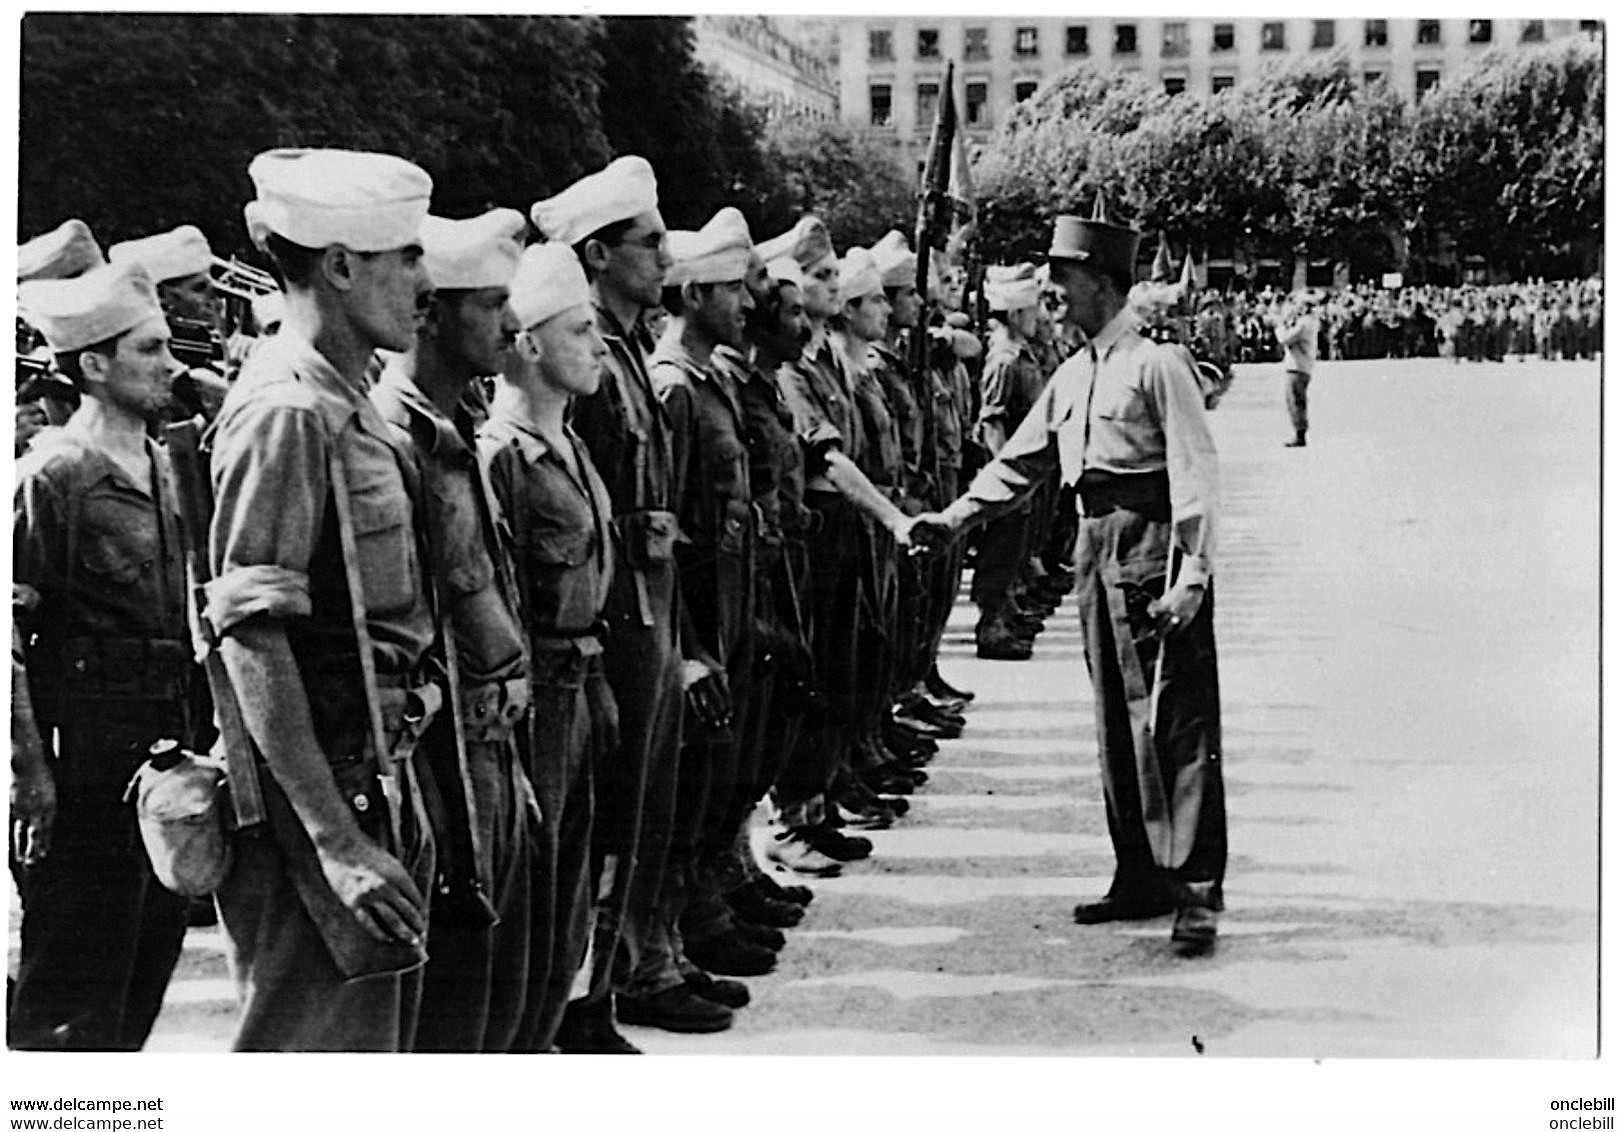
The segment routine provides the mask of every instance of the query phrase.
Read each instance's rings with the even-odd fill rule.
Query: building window
[[[1014,88],[1014,94],[1015,102],[1019,103],[1028,100],[1036,91],[1039,84],[1035,81],[1016,81]]]
[[[1133,24],[1116,24],[1114,30],[1114,40],[1113,53],[1117,55],[1134,55],[1138,54],[1137,26]]]
[[[1335,45],[1335,21],[1327,19],[1313,20],[1311,46],[1315,49],[1327,49]]]
[[[1368,48],[1372,47],[1379,48],[1388,46],[1388,21],[1384,19],[1366,19],[1364,23],[1364,45]]]
[[[1235,86],[1235,76],[1228,74],[1217,74],[1212,76],[1211,85],[1212,93],[1216,94],[1231,89]]]
[[[987,125],[987,102],[988,90],[987,83],[983,81],[966,82],[965,93],[966,123],[971,126]]]
[[[1524,43],[1540,43],[1546,40],[1544,20],[1529,20],[1524,23],[1520,41]]]
[[[1262,24],[1261,35],[1261,48],[1265,51],[1284,51],[1286,46],[1285,31],[1285,23],[1281,21],[1270,21]]]
[[[1181,58],[1189,55],[1189,43],[1188,24],[1181,22],[1172,22],[1163,24],[1161,55],[1167,58]]]
[[[1235,27],[1233,23],[1216,23],[1213,27],[1212,51],[1222,52],[1234,50],[1235,45]]]
[[[1492,20],[1470,20],[1468,26],[1468,42],[1472,44],[1486,44],[1492,42]]]
[[[1416,93],[1418,100],[1428,91],[1438,86],[1440,79],[1440,72],[1435,69],[1421,69],[1416,72]]]
[[[1088,55],[1089,51],[1089,44],[1088,27],[1084,25],[1067,25],[1065,32],[1065,50],[1067,55],[1072,56]]]
[[[932,28],[919,28],[916,33],[917,55],[918,59],[935,59],[940,57],[940,34],[938,29]]]
[[[965,39],[964,56],[966,60],[987,60],[990,55],[988,34],[988,28],[983,26],[965,28]]]
[[[1363,81],[1365,86],[1370,86],[1387,82],[1387,76],[1385,72],[1378,70],[1371,70],[1363,72]]]
[[[1417,44],[1423,46],[1435,46],[1441,44],[1441,21],[1434,19],[1422,19],[1417,22]]]
[[[1184,93],[1187,87],[1187,77],[1180,75],[1169,75],[1162,78],[1164,90],[1169,96],[1176,96]]]
[[[1039,49],[1038,28],[1034,26],[1025,26],[1016,28],[1014,49],[1015,55],[1024,57],[1037,56]]]
[[[875,126],[890,126],[892,121],[892,87],[888,84],[874,84],[869,87],[870,123]]]
[[[920,128],[928,128],[935,119],[940,88],[937,82],[919,83],[917,89],[916,114],[916,125]]]
[[[1579,28],[1580,32],[1586,34],[1592,38],[1599,36],[1601,32],[1601,21],[1592,19],[1590,20],[1579,20]]]
[[[891,60],[894,54],[892,33],[891,29],[869,29],[869,59],[874,60]]]

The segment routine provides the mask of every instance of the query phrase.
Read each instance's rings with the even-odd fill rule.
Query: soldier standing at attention
[[[980,420],[981,443],[989,458],[995,456],[1038,398],[1046,378],[1033,342],[1039,314],[1040,288],[1034,271],[1028,264],[1013,268],[988,268],[986,291],[992,323],[982,377]],[[970,596],[981,612],[976,627],[977,656],[984,659],[1026,660],[1032,653],[1030,630],[1015,596],[1025,570],[1035,531],[1048,532],[1048,512],[1042,509],[1045,492],[1040,490],[1028,503],[988,522],[980,535]]]
[[[124,790],[159,738],[206,747],[207,711],[191,699],[193,678],[178,503],[165,451],[148,438],[147,429],[168,408],[176,364],[168,349],[170,335],[149,276],[138,267],[101,266],[73,279],[28,282],[19,289],[19,304],[84,398],[64,426],[43,432],[18,464],[14,508],[14,596],[35,726],[19,704],[13,720],[12,866],[23,905],[20,962],[8,1015],[8,1044],[21,1049],[135,1050],[142,1048],[158,1012],[185,933],[187,900],[162,888],[147,861]]]
[[[208,614],[261,770],[268,829],[237,840],[236,865],[217,895],[243,1008],[234,1045],[239,1050],[397,1050],[410,1048],[419,999],[434,848],[411,753],[441,699],[422,667],[436,631],[420,558],[417,522],[390,428],[365,395],[363,384],[375,350],[410,351],[432,294],[419,236],[433,183],[420,168],[393,155],[285,148],[260,154],[248,167],[258,196],[244,208],[250,236],[275,262],[287,298],[281,331],[250,358],[220,413],[211,464],[216,506],[212,528]]]
[[[509,282],[518,264],[526,219],[513,209],[497,209],[475,219],[452,221],[430,216],[423,225],[424,260],[436,294],[410,351],[392,357],[369,398],[394,430],[413,485],[448,673],[455,676],[456,700],[437,716],[419,748],[420,778],[438,849],[420,1022],[414,1049],[437,1051],[508,1051],[517,1037],[530,963],[531,851],[526,803],[529,789],[515,740],[515,726],[529,713],[530,675],[516,582],[500,527],[501,515],[475,452],[477,379],[496,373],[516,331],[508,306]]]
[[[1088,343],[1060,368],[1001,452],[945,511],[916,520],[913,539],[938,546],[970,521],[1008,511],[1039,488],[1058,466],[1064,484],[1077,484],[1083,516],[1076,555],[1085,652],[1092,677],[1106,812],[1117,861],[1113,883],[1103,898],[1074,909],[1083,925],[1175,915],[1172,937],[1176,951],[1185,956],[1207,952],[1215,943],[1227,852],[1212,587],[1218,481],[1217,459],[1188,350],[1151,343],[1139,333],[1127,303],[1139,233],[1108,222],[1058,217],[1049,257],[1055,283],[1064,293],[1060,318],[1084,332]]]
[[[573,246],[589,281],[602,335],[610,351],[597,392],[574,400],[572,421],[609,491],[617,531],[615,576],[606,612],[605,673],[621,710],[619,751],[595,768],[594,872],[600,910],[593,948],[594,968],[586,995],[571,1004],[557,1040],[564,1052],[638,1052],[614,1027],[611,979],[622,989],[647,948],[663,946],[655,917],[675,815],[677,763],[685,698],[697,717],[719,724],[728,706],[718,672],[681,654],[678,630],[680,610],[673,550],[679,534],[674,511],[670,427],[649,380],[648,357],[653,347],[642,321],[647,310],[660,304],[662,285],[671,260],[652,167],[643,158],[628,155],[532,208],[531,219],[548,240]]]
[[[605,676],[604,612],[615,573],[611,499],[582,441],[564,422],[572,398],[590,398],[597,392],[608,354],[583,268],[567,244],[545,244],[526,249],[512,284],[511,308],[520,331],[479,438],[480,455],[513,533],[532,657],[534,711],[529,728],[529,774],[539,796],[542,824],[536,840],[529,1006],[517,1049],[537,1052],[553,1046],[576,982],[593,974],[585,965],[595,923],[593,876],[594,775],[616,757],[616,704]]]

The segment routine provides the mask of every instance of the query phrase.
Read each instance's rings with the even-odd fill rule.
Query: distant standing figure
[[[1308,428],[1308,389],[1318,350],[1319,326],[1316,297],[1309,293],[1297,304],[1288,306],[1275,333],[1285,353],[1287,410],[1294,433],[1294,438],[1286,443],[1287,447],[1305,447]]]

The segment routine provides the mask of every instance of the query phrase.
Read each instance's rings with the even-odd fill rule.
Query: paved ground
[[[964,738],[946,745],[910,816],[875,836],[876,858],[816,887],[819,899],[732,1032],[707,1038],[628,1030],[652,1054],[836,1054],[1127,1055],[1296,1058],[1591,1058],[1596,1050],[1598,959],[1598,574],[1599,364],[1326,364],[1313,384],[1310,448],[1288,451],[1277,371],[1246,367],[1212,421],[1224,462],[1225,493],[1217,592],[1232,856],[1222,943],[1211,958],[1181,962],[1167,951],[1168,923],[1080,929],[1068,911],[1110,876],[1087,689],[1074,611],[1068,601],[1025,664],[976,662],[962,605],[943,655],[950,680],[978,691]],[[160,1051],[222,1049],[231,1011],[223,958],[210,932],[196,932],[151,1045]]]

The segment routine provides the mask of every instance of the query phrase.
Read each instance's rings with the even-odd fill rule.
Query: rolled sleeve
[[[272,565],[239,567],[205,585],[208,621],[217,635],[224,636],[235,626],[255,615],[264,614],[271,617],[309,616],[312,610],[308,575]]]
[[[314,407],[283,404],[268,398],[237,405],[220,422],[211,462],[216,500],[210,542],[214,578],[207,588],[209,618],[216,632],[223,635],[249,618],[262,614],[278,618],[310,615],[311,607],[309,573],[330,493],[325,425]]]

